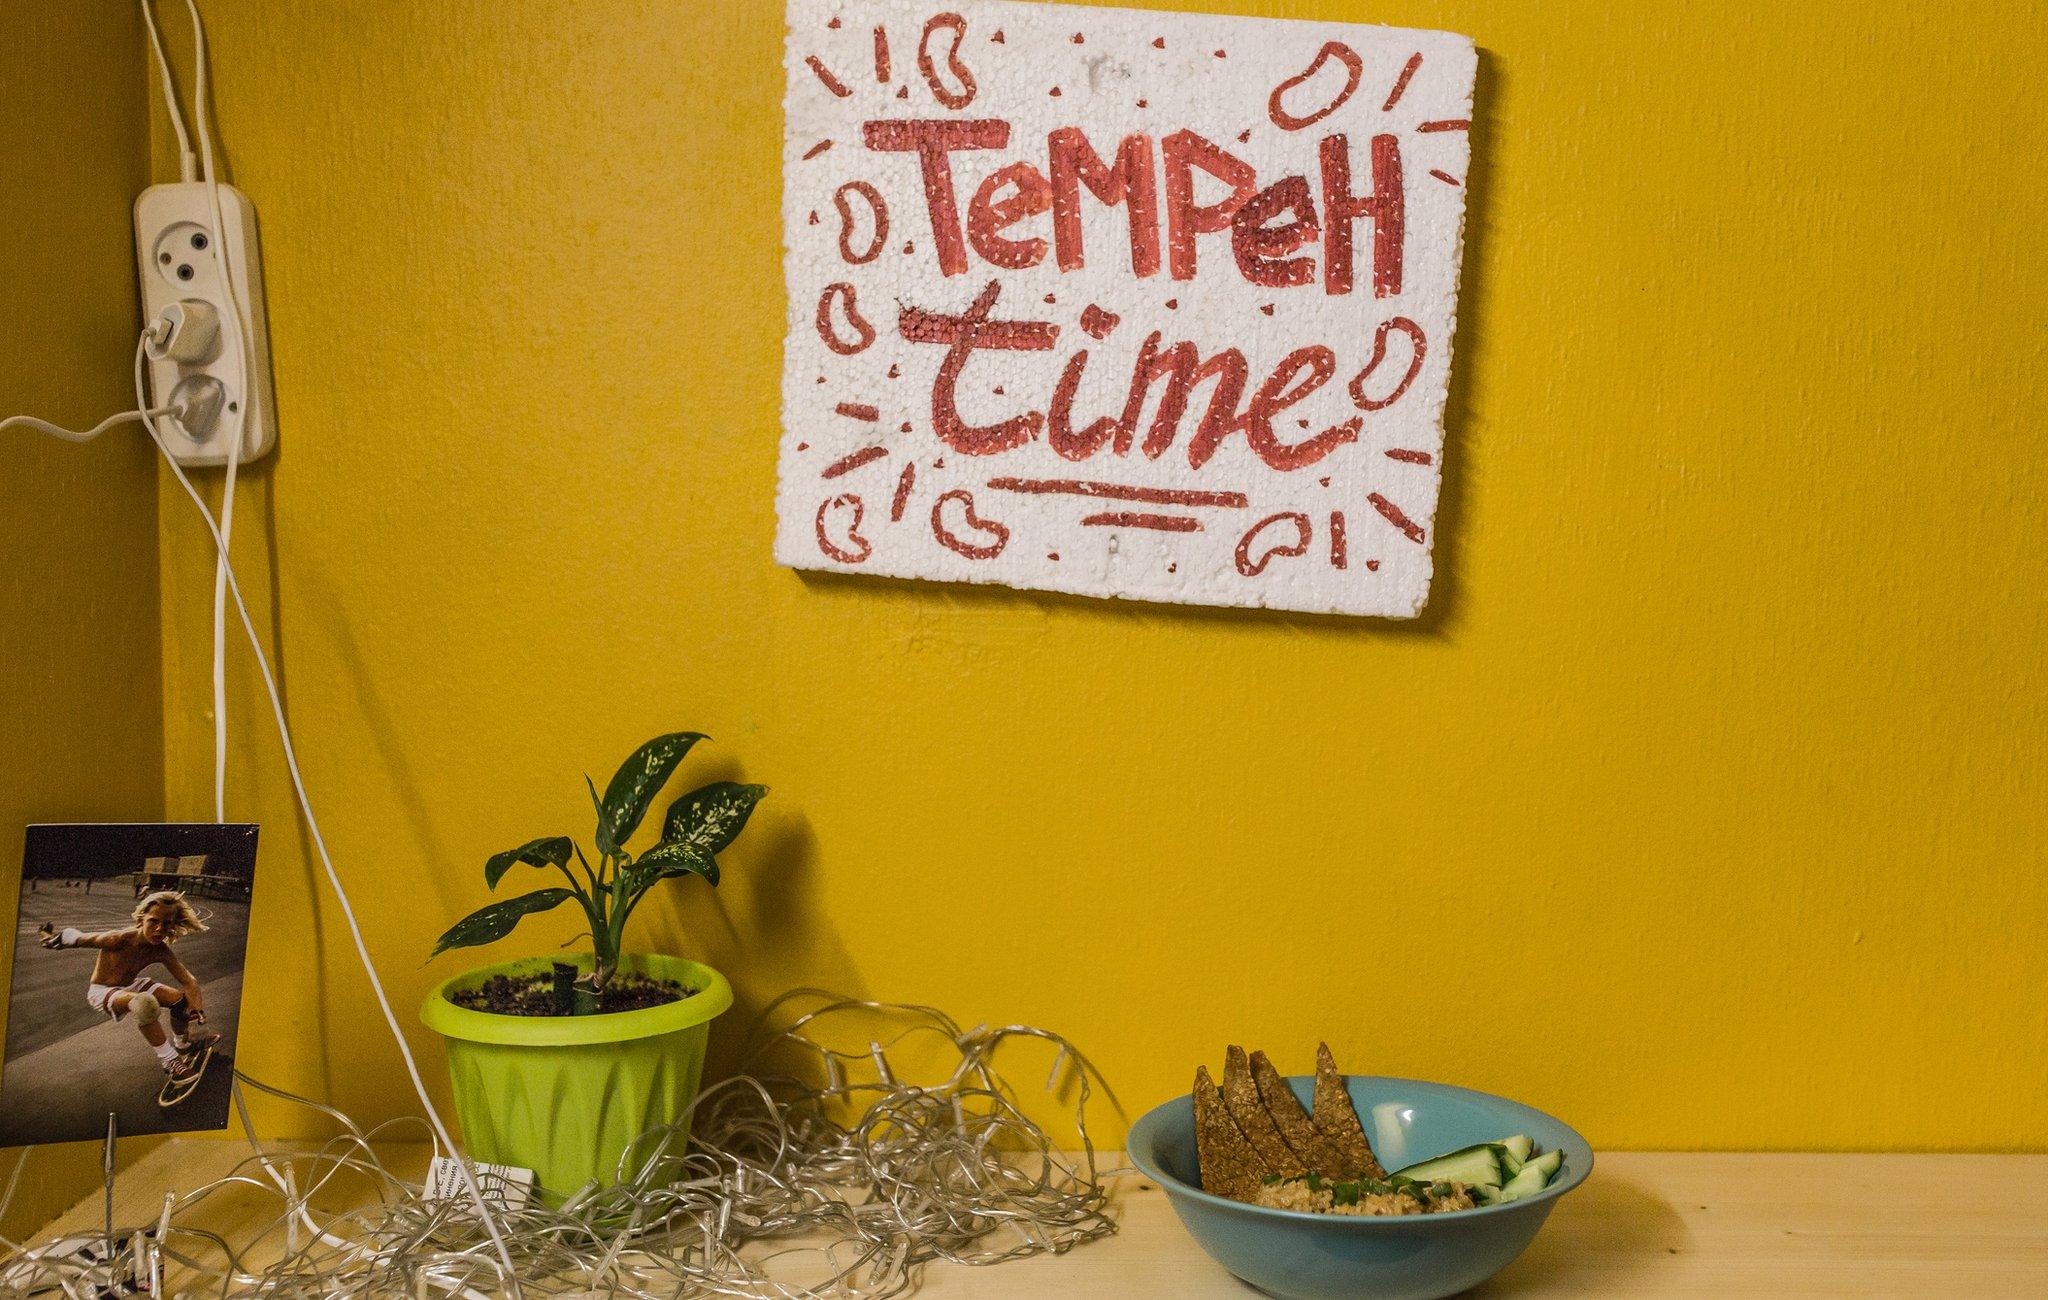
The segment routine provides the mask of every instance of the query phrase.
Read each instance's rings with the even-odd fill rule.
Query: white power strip
[[[185,466],[225,465],[236,439],[240,440],[239,462],[246,464],[270,452],[277,438],[260,255],[253,204],[237,188],[218,185],[223,230],[216,231],[209,184],[197,181],[151,186],[135,202],[138,266],[144,322],[161,330],[149,345],[148,373],[152,406],[184,406],[187,416],[158,421],[169,453]],[[231,280],[235,302],[227,299]]]

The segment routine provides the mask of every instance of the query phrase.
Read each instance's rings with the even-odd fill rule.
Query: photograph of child
[[[205,824],[141,825],[31,825],[26,836],[7,1013],[5,1063],[0,1065],[0,1146],[88,1139],[103,1135],[111,1112],[124,1135],[218,1129],[226,1126],[254,870],[257,826]]]

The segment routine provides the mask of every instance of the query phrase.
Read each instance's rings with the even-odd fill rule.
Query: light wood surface
[[[1475,1296],[1506,1298],[1605,1295],[1637,1297],[1826,1296],[2048,1296],[2048,1155],[1824,1155],[1609,1153],[1600,1155],[1591,1180],[1564,1199],[1529,1252]],[[1033,1300],[1051,1296],[1171,1297],[1175,1300],[1246,1300],[1257,1295],[1207,1259],[1181,1229],[1163,1193],[1147,1181],[1126,1178],[1119,1183],[1120,1234],[1060,1257],[1025,1260],[982,1270],[940,1265],[928,1269],[920,1295],[938,1300]],[[244,1144],[206,1139],[171,1139],[121,1175],[116,1213],[130,1223],[151,1217],[168,1189],[186,1189],[218,1177],[249,1154]],[[210,1204],[206,1226],[230,1236],[252,1232],[274,1212],[274,1199],[227,1193]],[[92,1230],[102,1218],[97,1195],[62,1216],[45,1234]],[[426,1158],[419,1148],[392,1147],[385,1158],[402,1173],[421,1172]]]

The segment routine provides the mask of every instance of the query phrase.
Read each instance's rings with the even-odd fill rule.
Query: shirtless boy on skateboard
[[[207,929],[181,892],[161,889],[142,898],[133,910],[134,926],[91,934],[67,927],[60,932],[48,922],[41,927],[41,942],[44,948],[95,948],[99,951],[85,996],[90,1006],[117,1021],[131,1017],[168,1075],[165,1096],[176,1099],[197,1080],[206,1058],[221,1036],[194,1029],[205,1022],[201,987],[171,948],[178,938]],[[176,986],[155,981],[141,972],[159,963],[176,982]],[[170,1033],[161,1022],[168,1015]]]

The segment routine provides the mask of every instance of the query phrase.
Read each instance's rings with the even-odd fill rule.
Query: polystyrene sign
[[[1475,47],[1461,35],[1380,27],[998,2],[790,0],[783,209],[789,306],[776,556],[783,565],[1161,601],[1410,617],[1427,602],[1460,262]]]

